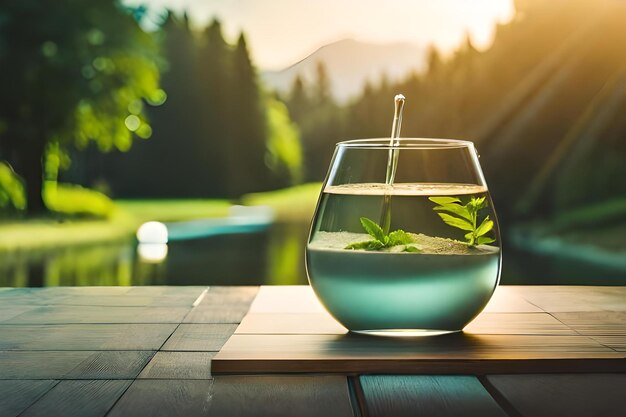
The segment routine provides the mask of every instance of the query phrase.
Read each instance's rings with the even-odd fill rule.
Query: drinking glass
[[[473,142],[459,140],[402,138],[392,143],[387,139],[361,139],[338,143],[313,218],[306,251],[306,264],[309,281],[316,295],[332,316],[349,330],[366,334],[401,336],[432,335],[460,331],[481,312],[490,299],[499,281],[501,265],[500,235],[495,212]]]

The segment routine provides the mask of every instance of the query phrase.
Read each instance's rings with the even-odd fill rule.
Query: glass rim
[[[406,149],[448,149],[473,148],[475,144],[471,141],[455,139],[431,138],[399,138],[394,140],[397,144],[391,144],[391,138],[370,138],[366,139],[357,139],[338,142],[336,146],[341,148],[362,149],[391,149],[395,148]]]

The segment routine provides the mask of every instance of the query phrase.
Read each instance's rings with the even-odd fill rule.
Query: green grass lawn
[[[52,217],[46,218],[4,221],[0,223],[0,251],[27,249],[38,249],[79,244],[87,244],[122,239],[132,236],[142,223],[153,220],[167,222],[180,221],[198,218],[227,216],[231,204],[228,200],[208,199],[181,199],[177,200],[116,200],[113,208],[106,219],[75,218],[61,219]],[[321,184],[313,183],[271,192],[250,194],[241,198],[244,205],[269,205],[276,210],[278,221],[284,222],[295,221],[309,221],[314,210]]]
[[[227,200],[195,199],[175,200],[116,200],[115,203],[118,208],[129,215],[140,223],[153,220],[168,222],[192,219],[196,218],[217,217],[227,216],[231,203]]]
[[[245,205],[267,205],[272,207],[276,210],[277,220],[281,222],[310,221],[316,206],[322,184],[320,183],[309,183],[275,191],[249,194],[242,197],[242,203]]]

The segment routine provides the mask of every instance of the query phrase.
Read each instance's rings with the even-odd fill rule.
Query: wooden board
[[[400,340],[351,335],[325,312],[308,286],[295,287],[149,287],[77,287],[33,289],[0,289],[0,415],[7,415],[221,415],[287,415],[412,415],[498,415],[500,406],[510,417],[537,415],[618,415],[626,407],[623,403],[626,346],[624,321],[626,289],[598,287],[500,287],[480,317],[460,335]],[[225,343],[233,359],[221,358],[229,373],[271,373],[275,375],[212,375],[214,352]],[[139,313],[138,318],[125,318],[123,313]],[[189,311],[184,316],[175,312],[180,308]],[[294,372],[316,375],[288,375]],[[86,311],[88,317],[75,316]],[[80,323],[85,318],[95,323]],[[52,318],[40,317],[51,312]]]
[[[135,416],[166,416],[170,417],[181,416],[185,417],[207,415],[212,398],[211,391],[213,380],[135,380],[132,384],[107,415],[108,417]]]
[[[158,350],[177,327],[177,324],[65,324],[61,325],[0,325],[0,351],[15,350],[136,350]]]
[[[28,351],[24,352],[18,351],[0,351],[0,379],[61,379],[85,360],[95,353],[94,352],[84,351],[73,352],[69,351]]]
[[[154,351],[100,351],[95,352],[80,363],[63,377],[65,379],[135,379],[138,375],[154,355]]]
[[[436,376],[414,375],[368,375],[359,377],[368,412],[368,416],[377,417],[393,416],[398,417],[410,416],[457,417],[466,416],[503,417],[507,416],[476,378],[471,376]]]
[[[21,416],[28,417],[37,417],[60,416],[69,417],[73,416],[88,417],[99,417],[104,415],[113,405],[133,381],[125,380],[83,380],[81,381],[62,381],[49,391],[40,399],[25,411]]]
[[[28,311],[4,321],[3,324],[59,324],[92,323],[180,323],[191,310],[191,304],[187,307],[123,307],[115,306],[107,308],[104,315],[102,306],[50,305]]]
[[[236,329],[236,324],[181,324],[163,346],[161,350],[168,351],[218,351]]]
[[[214,352],[158,352],[146,366],[138,377],[141,379],[212,379],[210,370],[211,366],[211,360],[215,354]]]
[[[560,416],[577,417],[600,416],[615,416],[624,415],[626,408],[626,375],[613,374],[565,375],[544,375],[495,375],[487,377],[489,381],[522,416],[533,417],[547,417]]]
[[[0,381],[0,416],[7,417],[13,417],[17,416],[37,400],[58,383],[58,381],[52,380],[12,380],[8,381]]]
[[[484,313],[467,326],[463,333],[427,338],[407,338],[399,339],[362,336],[349,333],[326,312],[308,286],[295,287],[262,287],[241,324],[213,360],[213,374],[230,373],[316,372],[347,373],[371,372],[422,373],[525,373],[534,371],[555,372],[615,372],[626,371],[626,355],[622,350],[622,335],[614,335],[620,331],[623,317],[615,313],[605,320],[600,316],[585,322],[591,329],[591,337],[579,332],[574,319],[543,310],[534,301],[540,304],[549,304],[549,299],[542,294],[547,293],[561,298],[555,305],[560,309],[573,309],[576,302],[585,302],[585,308],[600,307],[602,296],[607,297],[609,307],[618,310],[617,295],[623,295],[622,304],[626,304],[626,288],[600,288],[596,296],[587,288],[553,287],[499,287]],[[609,341],[608,337],[621,338]]]
[[[290,417],[294,416],[303,417],[353,417],[353,413],[346,377],[332,376],[223,376],[215,379],[212,389],[213,401],[209,410],[209,415],[224,417],[252,416],[257,417]]]

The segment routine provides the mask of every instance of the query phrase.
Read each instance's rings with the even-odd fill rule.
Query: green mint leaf
[[[401,245],[405,245],[413,242],[413,240],[411,236],[407,233],[402,230],[398,230],[391,232],[389,235],[389,246]]]
[[[486,199],[487,198],[483,197],[478,198],[472,197],[470,200],[469,204],[471,204],[475,209],[477,211],[486,207],[487,205]]]
[[[385,235],[381,227],[375,222],[365,217],[361,217],[360,220],[362,226],[367,233],[375,239],[382,243],[385,239]]]
[[[405,252],[409,252],[416,253],[421,252],[421,250],[415,246],[409,246],[411,245],[407,246],[406,246],[403,251]]]
[[[494,224],[494,222],[488,218],[490,217],[486,215],[486,217],[480,225],[476,230],[475,235],[479,237],[484,235],[489,232],[493,228]]]
[[[457,215],[462,218],[466,220],[471,224],[472,220],[472,217],[467,207],[456,204],[450,204],[444,205],[434,207],[433,210],[438,211],[446,211]]]
[[[458,218],[445,213],[437,213],[442,219],[445,223],[451,226],[464,230],[469,231],[473,231],[473,226],[464,219]]]
[[[384,247],[384,246],[381,241],[375,240],[369,240],[371,241],[366,241],[353,243],[345,247],[345,249],[362,250],[375,250]]]
[[[478,212],[489,205],[485,197],[471,197],[467,204],[463,205],[460,199],[456,197],[429,197],[429,200],[438,204],[433,208],[445,223],[453,227],[468,231],[464,236],[469,246],[473,246],[477,244],[491,243],[495,241],[494,239],[484,236],[493,229],[494,223],[487,215],[478,227]]]
[[[443,197],[429,197],[429,200],[435,203],[443,206],[444,205],[455,203],[459,203],[462,201],[458,198],[454,197],[445,197],[441,196]]]

